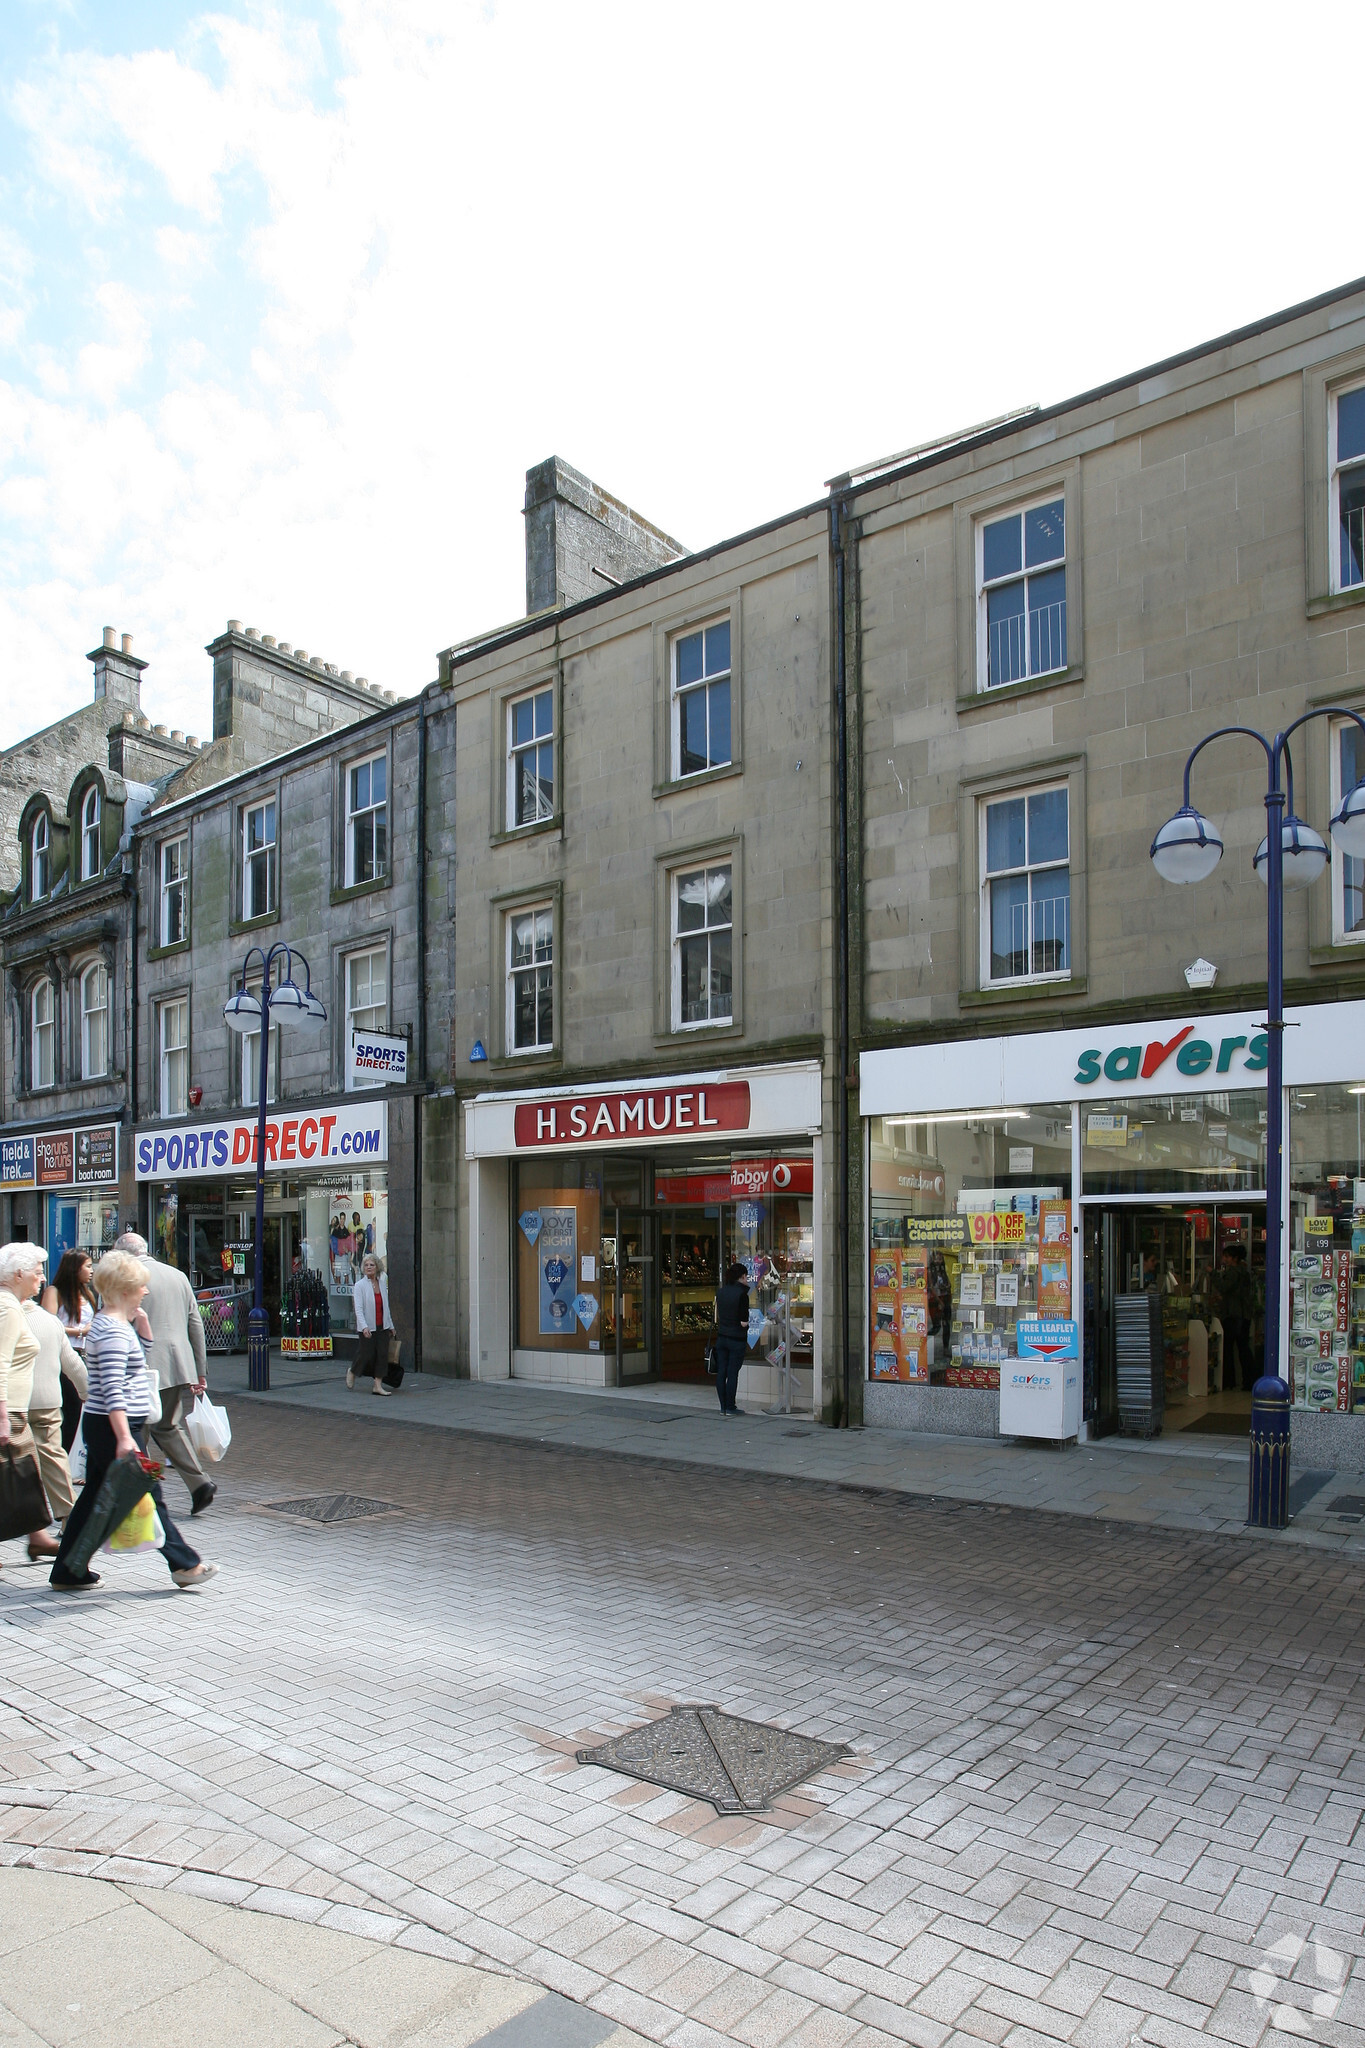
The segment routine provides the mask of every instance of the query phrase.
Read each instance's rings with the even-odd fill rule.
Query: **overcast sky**
[[[812,500],[832,473],[1031,400],[1053,402],[1365,272],[1347,83],[1363,69],[1359,7],[1049,7],[585,0],[300,0],[279,8],[232,0],[210,12],[163,0],[2,0],[0,16],[0,744],[86,700],[102,625],[133,633],[149,715],[207,736],[211,722],[207,642],[231,614],[404,693],[433,677],[437,648],[522,613],[524,470],[556,452],[695,547]]]

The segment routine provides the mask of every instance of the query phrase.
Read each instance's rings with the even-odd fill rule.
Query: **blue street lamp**
[[[1253,856],[1253,866],[1268,890],[1267,1125],[1266,1187],[1267,1209],[1263,1375],[1253,1390],[1250,1522],[1266,1527],[1286,1526],[1290,1390],[1281,1371],[1280,1334],[1284,1220],[1283,1209],[1283,982],[1284,890],[1311,886],[1327,865],[1330,850],[1319,833],[1295,814],[1290,738],[1313,718],[1353,720],[1365,736],[1365,717],[1334,706],[1306,713],[1271,741],[1254,728],[1236,725],[1210,733],[1191,751],[1184,770],[1184,804],[1155,835],[1149,855],[1162,879],[1179,884],[1198,882],[1212,873],[1223,853],[1223,841],[1214,824],[1190,804],[1190,777],[1195,758],[1214,740],[1234,736],[1248,737],[1262,746],[1267,760],[1267,834]],[[1365,782],[1364,778],[1345,794],[1330,822],[1331,836],[1344,855],[1365,859]]]
[[[258,1120],[256,1155],[256,1184],[254,1298],[249,1317],[248,1354],[248,1383],[251,1391],[268,1391],[270,1386],[269,1321],[263,1298],[264,1246],[264,1200],[267,1147],[267,1110],[270,1016],[314,1036],[327,1026],[327,1010],[311,989],[311,977],[306,958],[280,941],[266,951],[258,946],[248,949],[238,984],[223,1008],[228,1027],[241,1034],[259,1033]],[[260,961],[259,994],[247,986],[253,959]],[[296,963],[304,972],[304,985],[300,989],[293,976]],[[278,962],[279,971],[272,988],[272,977]]]

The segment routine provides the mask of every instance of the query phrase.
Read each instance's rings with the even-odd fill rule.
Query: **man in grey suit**
[[[147,1241],[135,1232],[126,1232],[116,1241],[116,1249],[132,1253],[145,1262],[149,1288],[142,1305],[151,1335],[140,1329],[149,1368],[157,1374],[162,1416],[150,1424],[149,1435],[179,1473],[191,1495],[192,1515],[200,1515],[213,1501],[217,1487],[204,1471],[184,1427],[184,1418],[206,1386],[207,1358],[202,1316],[188,1279],[179,1270],[149,1256]]]

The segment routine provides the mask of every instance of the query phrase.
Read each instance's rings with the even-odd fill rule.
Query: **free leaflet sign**
[[[381,1100],[372,1103],[350,1102],[325,1110],[267,1116],[265,1149],[267,1166],[299,1172],[312,1168],[365,1167],[387,1161],[387,1104]],[[138,1181],[174,1181],[217,1177],[256,1170],[258,1119],[254,1114],[237,1118],[138,1131],[135,1142],[135,1173]]]

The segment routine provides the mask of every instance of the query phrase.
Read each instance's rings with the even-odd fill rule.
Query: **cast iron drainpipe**
[[[417,834],[417,882],[416,933],[418,956],[417,1078],[419,1092],[412,1096],[413,1113],[414,1217],[413,1260],[414,1371],[421,1372],[423,1364],[422,1265],[422,1170],[423,1113],[421,1105],[427,1086],[427,973],[426,950],[427,922],[427,696],[424,688],[418,703]]]
[[[835,579],[836,868],[836,1023],[837,1055],[835,1111],[837,1136],[836,1295],[842,1377],[843,1427],[850,1427],[851,1363],[848,1326],[850,1286],[849,1243],[850,1213],[849,1185],[848,1080],[849,1075],[847,729],[845,621],[846,617],[845,563],[839,501],[831,494],[829,520]]]

